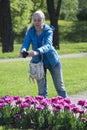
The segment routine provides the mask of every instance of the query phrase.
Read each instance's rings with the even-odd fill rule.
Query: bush
[[[74,42],[86,42],[87,40],[87,35],[86,37],[87,31],[87,22],[86,21],[82,21],[78,22],[79,21],[73,22],[71,22],[59,21],[59,33],[60,41],[64,41],[65,43],[65,41]]]
[[[65,99],[60,96],[54,97],[50,99],[51,98],[45,98],[42,96],[35,96],[34,98],[30,96],[27,96],[23,98],[18,96],[6,96],[2,98],[0,98],[0,125],[4,126],[7,128],[11,128],[28,129],[28,128],[42,130],[42,129],[49,130],[53,129],[58,130],[87,130],[87,101],[83,100],[79,100],[77,105],[73,104],[69,98],[65,98]]]
[[[85,9],[80,10],[77,15],[78,20],[81,21],[87,21],[87,8],[83,8]]]

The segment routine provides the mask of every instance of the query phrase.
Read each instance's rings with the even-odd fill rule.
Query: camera
[[[23,56],[23,58],[26,58],[28,56],[28,52],[26,51],[22,51],[24,52],[21,52]]]

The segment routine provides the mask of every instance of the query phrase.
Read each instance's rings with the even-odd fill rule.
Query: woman
[[[52,45],[53,45],[53,35],[54,27],[49,25],[45,24],[45,16],[43,12],[39,10],[35,12],[32,17],[32,22],[26,33],[23,44],[20,51],[20,56],[23,57],[23,51],[28,51],[31,42],[32,46],[32,50],[29,51],[29,56],[33,57],[32,58],[32,62],[34,63],[38,63],[41,59],[41,55],[43,55],[43,60],[45,75],[42,79],[38,80],[37,79],[38,91],[38,95],[43,95],[41,96],[47,97],[48,95],[48,88],[46,75],[47,69],[50,71],[53,81],[54,85],[59,96],[61,96],[65,98],[67,97],[67,95],[64,84],[62,74],[62,69],[60,61],[58,55],[56,51]]]

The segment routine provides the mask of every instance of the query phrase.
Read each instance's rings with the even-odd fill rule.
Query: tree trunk
[[[54,26],[55,28],[53,39],[54,44],[53,42],[53,44],[55,48],[59,49],[59,30],[58,21],[60,10],[62,0],[58,0],[57,4],[57,8],[55,10],[54,1],[55,0],[47,0],[47,7],[49,15],[50,20],[50,24]]]
[[[2,52],[12,52],[13,50],[13,45],[14,37],[14,33],[12,27],[11,17],[10,6],[10,1],[8,0],[0,0],[0,30],[2,45]]]
[[[51,23],[50,21],[51,25],[52,25],[56,28],[55,29],[53,37],[53,44],[56,49],[59,49],[59,30],[58,21],[56,17],[54,17],[56,16],[52,17],[51,21],[50,19]]]

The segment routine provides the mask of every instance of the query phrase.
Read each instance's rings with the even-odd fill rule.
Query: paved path
[[[76,104],[78,101],[78,100],[82,99],[80,100],[86,100],[87,102],[87,91],[82,91],[84,92],[80,92],[74,95],[68,95],[72,102]]]
[[[66,54],[58,56],[61,58],[73,58],[80,57],[87,56],[87,53],[79,53],[77,54]],[[27,61],[31,59],[29,58],[10,58],[8,59],[0,59],[0,62],[11,62],[20,61],[18,60],[23,61],[21,60]]]
[[[84,99],[82,100],[87,100],[87,91],[83,92],[81,92],[74,95],[68,95],[71,99],[73,103],[77,103],[79,101],[77,100]],[[73,58],[80,57],[87,56],[87,53],[81,53],[77,54],[70,54],[60,55],[60,58]],[[29,58],[11,58],[13,59],[9,58],[11,59],[0,59],[1,64],[3,62],[9,62],[22,61],[28,61],[31,59]]]

